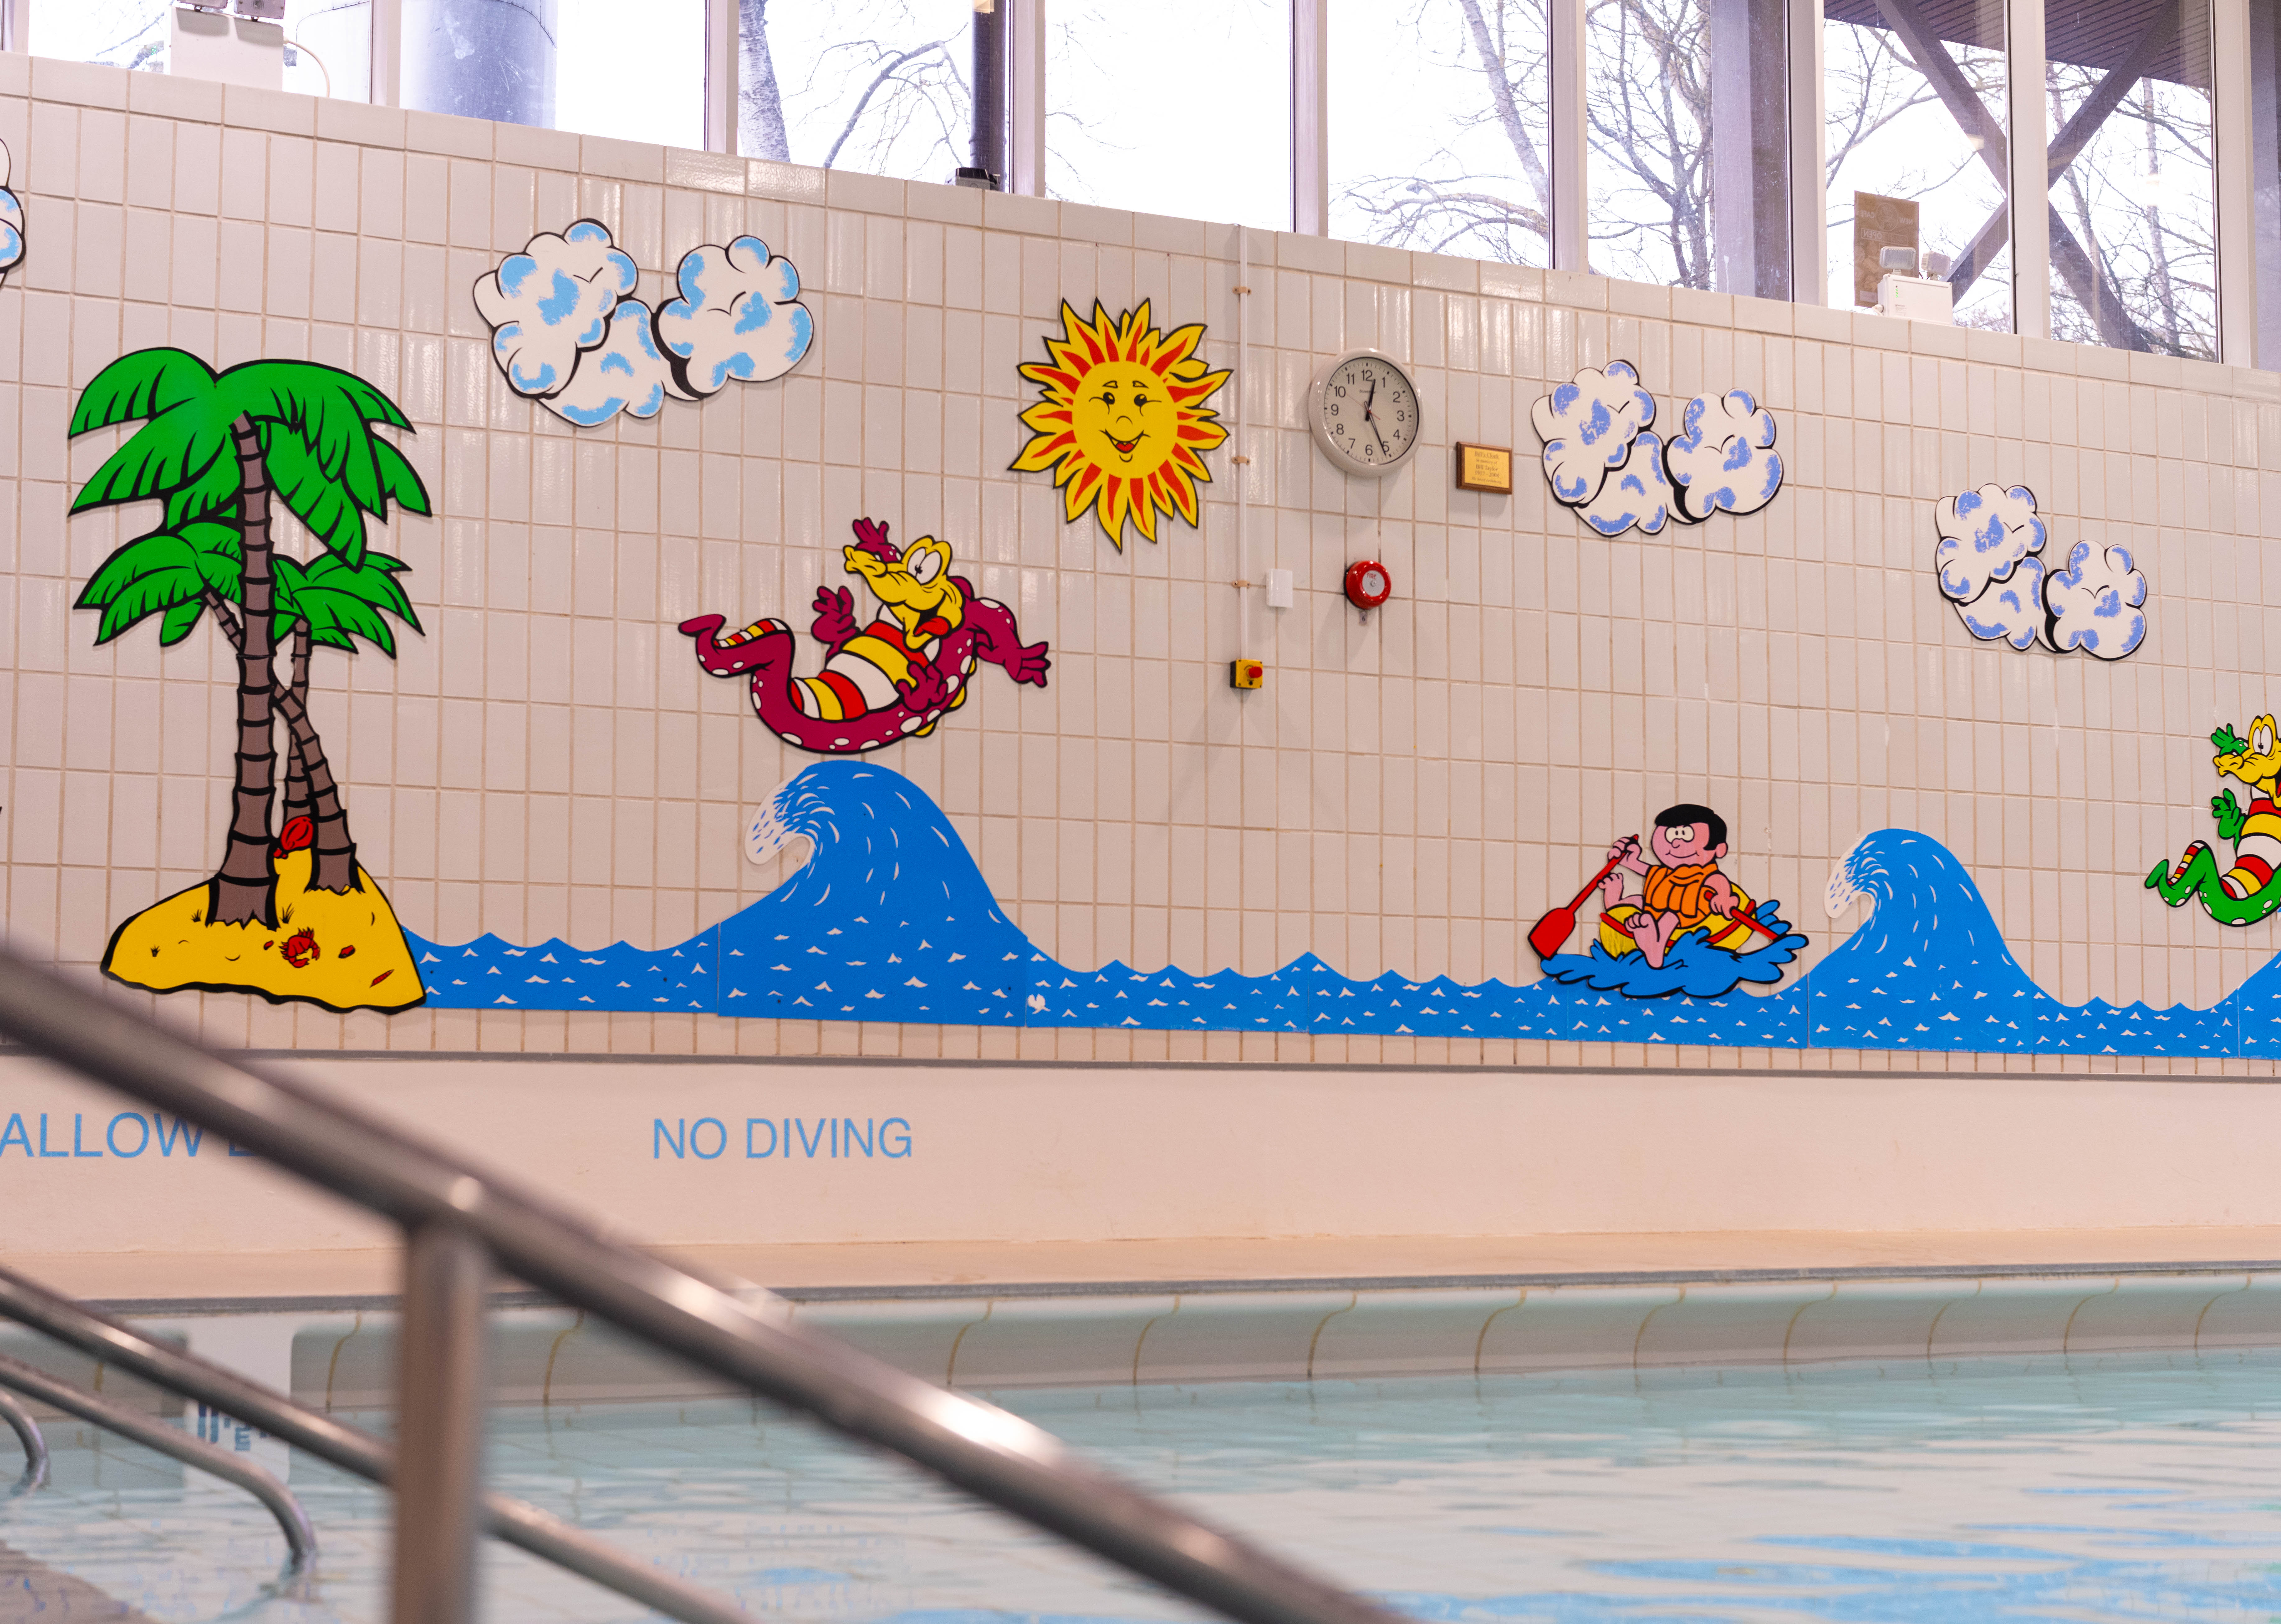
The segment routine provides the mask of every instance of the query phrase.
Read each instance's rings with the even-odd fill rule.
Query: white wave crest
[[[1826,916],[1834,921],[1842,918],[1856,901],[1873,901],[1870,893],[1856,886],[1853,878],[1854,858],[1868,838],[1865,836],[1855,841],[1834,865],[1825,887],[1824,906]]]

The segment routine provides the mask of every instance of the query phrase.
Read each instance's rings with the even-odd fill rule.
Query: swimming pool
[[[993,1396],[1107,1463],[1423,1620],[2237,1620],[2281,1612],[2281,1354],[2258,1353],[1585,1373],[1581,1375],[1034,1390]],[[754,1613],[816,1620],[1165,1619],[1195,1616],[890,1464],[747,1402],[497,1410],[491,1463],[498,1486],[582,1522],[695,1580],[733,1591]],[[54,1488],[0,1504],[0,1543],[163,1620],[379,1620],[386,1523],[380,1496],[301,1457],[290,1467],[323,1542],[317,1574],[297,1594],[275,1588],[281,1543],[265,1513],[233,1490],[183,1481],[170,1462],[56,1425]],[[494,1545],[486,1559],[486,1618],[611,1620],[642,1616],[615,1597]]]

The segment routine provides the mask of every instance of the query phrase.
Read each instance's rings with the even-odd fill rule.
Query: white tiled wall
[[[72,598],[136,514],[65,520],[70,493],[118,437],[66,443],[73,391],[124,351],[174,343],[223,365],[267,354],[352,367],[401,403],[437,511],[389,537],[428,631],[387,660],[320,653],[315,702],[365,855],[408,925],[435,939],[675,942],[775,883],[740,857],[741,822],[803,758],[752,718],[741,684],[705,678],[673,623],[695,612],[805,620],[858,515],[946,538],[1055,661],[1044,692],[984,674],[964,711],[885,757],[946,807],[1017,923],[1061,961],[1266,971],[1310,948],[1345,972],[1527,978],[1527,926],[1588,878],[1604,844],[1672,800],[1707,800],[1734,827],[1732,872],[1814,935],[1809,965],[1839,939],[1817,906],[1831,862],[1865,831],[1899,824],[1936,835],[1970,865],[2024,966],[2063,999],[2213,1002],[2270,954],[2272,926],[2231,933],[2140,888],[2146,869],[2208,828],[2208,731],[2272,708],[2262,618],[2281,592],[2262,505],[2281,468],[2281,376],[1267,233],[374,109],[0,55],[0,123],[27,213],[27,259],[0,292],[0,474],[8,480],[0,635],[8,929],[90,963],[120,918],[207,873],[223,839],[234,669],[210,630],[163,654],[147,628],[101,650]],[[790,378],[581,432],[512,395],[493,368],[469,289],[501,254],[582,214],[604,220],[652,280],[696,244],[754,231],[800,267],[820,342]],[[348,1017],[184,994],[216,1040],[267,1047],[1597,1064],[1999,1068],[1998,1060],[1378,1039],[1021,1032],[653,1017],[437,1012]],[[1209,360],[1240,369],[1249,469],[1216,452],[1203,526],[1113,551],[1091,519],[1068,526],[1046,478],[1003,472],[1024,439],[1017,361],[1040,358],[1061,299],[1209,323]],[[1777,413],[1790,483],[1762,514],[1607,542],[1550,504],[1535,475],[1527,408],[1550,381],[1620,356],[1663,398],[1744,386]],[[1974,646],[1931,583],[1932,500],[1991,479],[2033,486],[2054,535],[2129,545],[2153,589],[2147,646],[2119,667]],[[1341,476],[1297,426],[1305,383],[1326,353],[1368,344],[1410,360],[1428,403],[1428,442],[1411,471],[1378,483]],[[1449,440],[1514,445],[1522,477],[1510,499],[1451,489]],[[1366,554],[1391,565],[1396,600],[1365,623],[1338,594],[1344,566]],[[1295,569],[1299,607],[1279,613],[1233,582]],[[1264,692],[1232,692],[1225,662],[1241,652],[1271,662]]]

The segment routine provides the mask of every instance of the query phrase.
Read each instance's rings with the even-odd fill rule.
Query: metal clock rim
[[[1423,401],[1419,396],[1419,432],[1401,455],[1385,463],[1365,461],[1350,457],[1329,435],[1322,408],[1331,375],[1352,360],[1365,359],[1379,360],[1394,369],[1408,385],[1415,398],[1419,394],[1417,383],[1405,363],[1380,350],[1362,346],[1336,354],[1318,367],[1311,383],[1308,399],[1309,429],[1318,446],[1335,467],[1357,477],[1384,478],[1407,468],[1423,440]]]

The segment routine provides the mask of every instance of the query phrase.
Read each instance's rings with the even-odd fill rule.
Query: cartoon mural
[[[0,285],[4,285],[7,273],[21,262],[25,252],[25,220],[22,203],[9,183],[12,176],[12,157],[4,142],[0,142]]]
[[[1867,835],[1836,865],[1826,901],[1833,919],[1867,901],[1872,916],[1798,982],[1766,994],[1699,995],[1682,984],[1659,997],[1550,976],[1523,986],[1382,975],[1352,980],[1310,953],[1266,976],[1064,966],[1036,947],[998,905],[955,827],[922,789],[879,763],[831,760],[808,765],[781,786],[756,822],[758,850],[771,856],[804,839],[809,855],[777,890],[685,941],[664,949],[514,947],[491,936],[453,947],[413,939],[431,1006],[468,1009],[670,1010],[836,1020],[1189,1031],[1249,1031],[1635,1042],[1724,1047],[1963,1050],[2014,1053],[2218,1056],[2251,1051],[2281,1002],[2281,960],[2210,1009],[2063,1004],[2036,986],[2011,955],[1969,873],[1937,839],[1894,828]],[[1755,916],[1796,948],[1805,943],[1760,902]],[[1664,970],[1681,968],[1697,938],[1677,932]]]
[[[1637,836],[1625,836],[1609,848],[1607,863],[1568,906],[1546,915],[1528,938],[1547,978],[1643,998],[1683,994],[1695,998],[1720,997],[1744,981],[1773,984],[1809,941],[1779,917],[1777,902],[1756,903],[1718,867],[1729,851],[1728,826],[1719,814],[1697,803],[1681,803],[1657,814],[1644,854]],[[1604,894],[1597,936],[1581,955],[1560,952],[1575,926],[1577,910],[1597,888]]]
[[[1783,476],[1774,419],[1745,390],[1692,398],[1679,411],[1681,431],[1667,441],[1651,430],[1659,409],[1630,363],[1616,360],[1604,368],[1587,368],[1535,403],[1531,422],[1543,445],[1543,467],[1555,498],[1603,536],[1612,537],[1635,526],[1645,534],[1659,534],[1668,520],[1694,525],[1721,511],[1742,515],[1765,507],[1780,490]]]
[[[1152,324],[1149,302],[1113,319],[1098,301],[1090,323],[1065,301],[1062,306],[1063,336],[1045,339],[1050,362],[1022,364],[1022,377],[1042,387],[1043,398],[1020,414],[1032,436],[1010,467],[1014,472],[1050,472],[1063,498],[1066,522],[1074,522],[1091,507],[1104,533],[1121,552],[1127,516],[1144,538],[1156,541],[1156,514],[1176,515],[1195,528],[1199,522],[1197,483],[1211,480],[1200,454],[1223,445],[1228,433],[1207,402],[1228,382],[1230,371],[1211,371],[1197,355],[1206,329],[1195,323],[1164,335]]]
[[[2048,533],[2032,490],[1990,483],[1937,503],[1935,570],[1940,590],[1973,637],[2024,651],[2038,644],[2054,653],[2081,652],[2108,661],[2123,658],[2138,648],[2146,638],[2147,584],[2127,548],[2077,541],[2069,548],[2065,563],[2055,570],[2043,554]]]
[[[77,607],[101,611],[95,640],[104,644],[155,615],[162,645],[178,644],[209,615],[233,644],[239,670],[238,729],[226,855],[213,878],[132,916],[113,932],[102,967],[118,980],[152,990],[236,990],[342,1009],[408,1008],[423,997],[410,949],[378,885],[358,862],[345,806],[307,705],[311,646],[352,648],[360,638],[393,657],[389,615],[418,630],[417,618],[395,578],[403,562],[367,548],[366,517],[386,522],[390,504],[424,515],[429,498],[416,471],[375,426],[410,427],[384,394],[352,375],[308,362],[256,360],[217,373],[185,351],[158,349],[135,352],[104,367],[81,393],[68,429],[73,437],[130,422],[141,424],[85,483],[71,511],[153,500],[162,505],[159,527],[122,545],[92,574]],[[277,551],[273,501],[298,518],[318,546],[305,561]],[[290,745],[279,828],[274,720],[282,717]],[[286,680],[276,670],[281,641],[291,651]]]
[[[2233,862],[2222,872],[2210,846],[2199,839],[2190,843],[2175,864],[2158,863],[2145,883],[2173,908],[2195,899],[2214,920],[2236,927],[2261,922],[2281,908],[2281,884],[2275,878],[2281,866],[2281,810],[2275,802],[2277,782],[2281,780],[2281,747],[2273,715],[2256,717],[2245,741],[2228,724],[2209,736],[2216,753],[2212,762],[2221,777],[2234,778],[2252,790],[2252,803],[2244,809],[2231,787],[2222,790],[2209,803],[2220,839],[2234,845]]]
[[[638,419],[654,415],[668,398],[695,402],[717,392],[731,379],[756,383],[783,376],[808,352],[815,335],[812,316],[800,299],[800,277],[793,263],[752,236],[692,249],[680,261],[673,278],[675,295],[654,308],[634,298],[639,272],[600,221],[581,219],[561,234],[543,233],[476,282],[476,308],[492,330],[493,359],[512,388],[577,426],[598,427],[622,412]]]
[[[798,748],[823,754],[858,753],[931,733],[943,715],[965,704],[968,682],[983,661],[996,664],[1017,683],[1047,684],[1048,644],[1022,645],[1013,611],[979,594],[966,578],[952,573],[953,555],[946,543],[924,537],[901,551],[889,541],[886,524],[861,519],[853,525],[858,542],[843,549],[847,572],[862,578],[885,611],[867,624],[858,623],[849,589],[818,588],[810,635],[826,649],[823,669],[814,677],[793,674],[797,640],[786,622],[767,617],[723,637],[723,616],[707,614],[683,622],[678,630],[695,639],[699,663],[716,677],[748,674],[754,712],[777,736]]]

